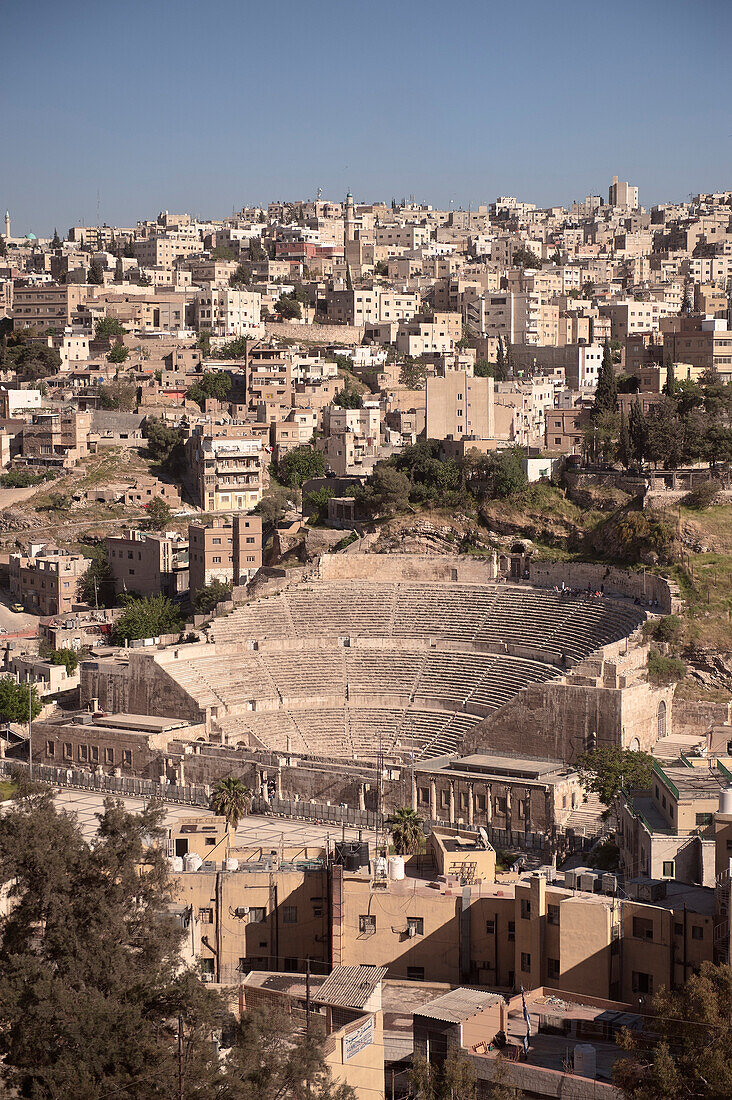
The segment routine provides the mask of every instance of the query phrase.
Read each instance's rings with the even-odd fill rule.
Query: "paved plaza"
[[[253,846],[276,849],[281,845],[324,845],[328,836],[332,841],[341,837],[342,829],[334,823],[328,826],[277,817],[257,816],[248,816],[241,821],[237,830],[236,839],[238,846]],[[89,839],[95,834],[98,826],[97,815],[103,812],[104,793],[68,789],[62,789],[55,799],[57,807],[74,812],[79,820],[85,837]],[[170,824],[186,817],[208,815],[212,812],[200,807],[168,804],[166,804],[166,823]],[[130,811],[139,811],[144,806],[145,800],[141,798],[123,797],[122,801]],[[346,839],[357,839],[359,830],[353,827],[345,827]],[[363,838],[373,842],[374,836],[372,831],[363,829]]]

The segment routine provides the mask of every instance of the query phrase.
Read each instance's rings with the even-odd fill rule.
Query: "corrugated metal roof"
[[[319,1002],[341,1007],[363,1008],[377,987],[387,974],[387,967],[355,966],[343,966],[335,968],[317,992],[316,998]]]
[[[414,1014],[447,1022],[459,1023],[492,1003],[498,1004],[505,999],[499,994],[463,988],[457,988],[421,1006]]]

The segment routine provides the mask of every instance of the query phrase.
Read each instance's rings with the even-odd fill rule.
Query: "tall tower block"
[[[344,216],[344,235],[345,241],[350,242],[354,241],[355,237],[355,211],[353,197],[350,191],[346,197]]]
[[[10,238],[11,232],[11,221],[9,211],[6,210],[5,214],[4,223],[5,228],[4,233],[6,239]]]

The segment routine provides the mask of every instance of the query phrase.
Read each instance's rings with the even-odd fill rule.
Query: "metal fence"
[[[140,778],[111,776],[103,773],[94,773],[80,769],[34,764],[33,779],[59,786],[147,799],[159,799],[164,801],[209,808],[210,803],[210,793],[205,787],[165,784]],[[28,768],[27,761],[0,760],[0,775],[8,776],[15,769],[27,773]]]
[[[260,797],[255,797],[252,801],[251,812],[257,814],[271,814],[322,823],[345,825],[374,829],[383,827],[383,816],[374,811],[357,809],[344,805],[332,805],[287,799],[274,798],[270,802]]]

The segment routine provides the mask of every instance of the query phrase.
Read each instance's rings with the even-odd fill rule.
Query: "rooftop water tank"
[[[719,812],[726,815],[732,815],[732,787],[725,787],[720,790],[719,799]]]
[[[391,880],[403,880],[405,877],[405,862],[402,856],[394,855],[389,857],[388,862],[388,875]]]
[[[574,1067],[574,1075],[594,1079],[597,1071],[597,1059],[596,1050],[594,1046],[590,1044],[577,1044],[574,1049],[573,1055]]]
[[[172,856],[170,859],[170,867],[173,872],[182,872],[184,867],[183,857],[179,856]]]
[[[184,867],[186,871],[196,871],[200,869],[203,861],[197,853],[188,853],[184,858]]]
[[[239,867],[239,863],[238,858],[230,857],[225,860],[224,866],[226,871],[237,871]]]

